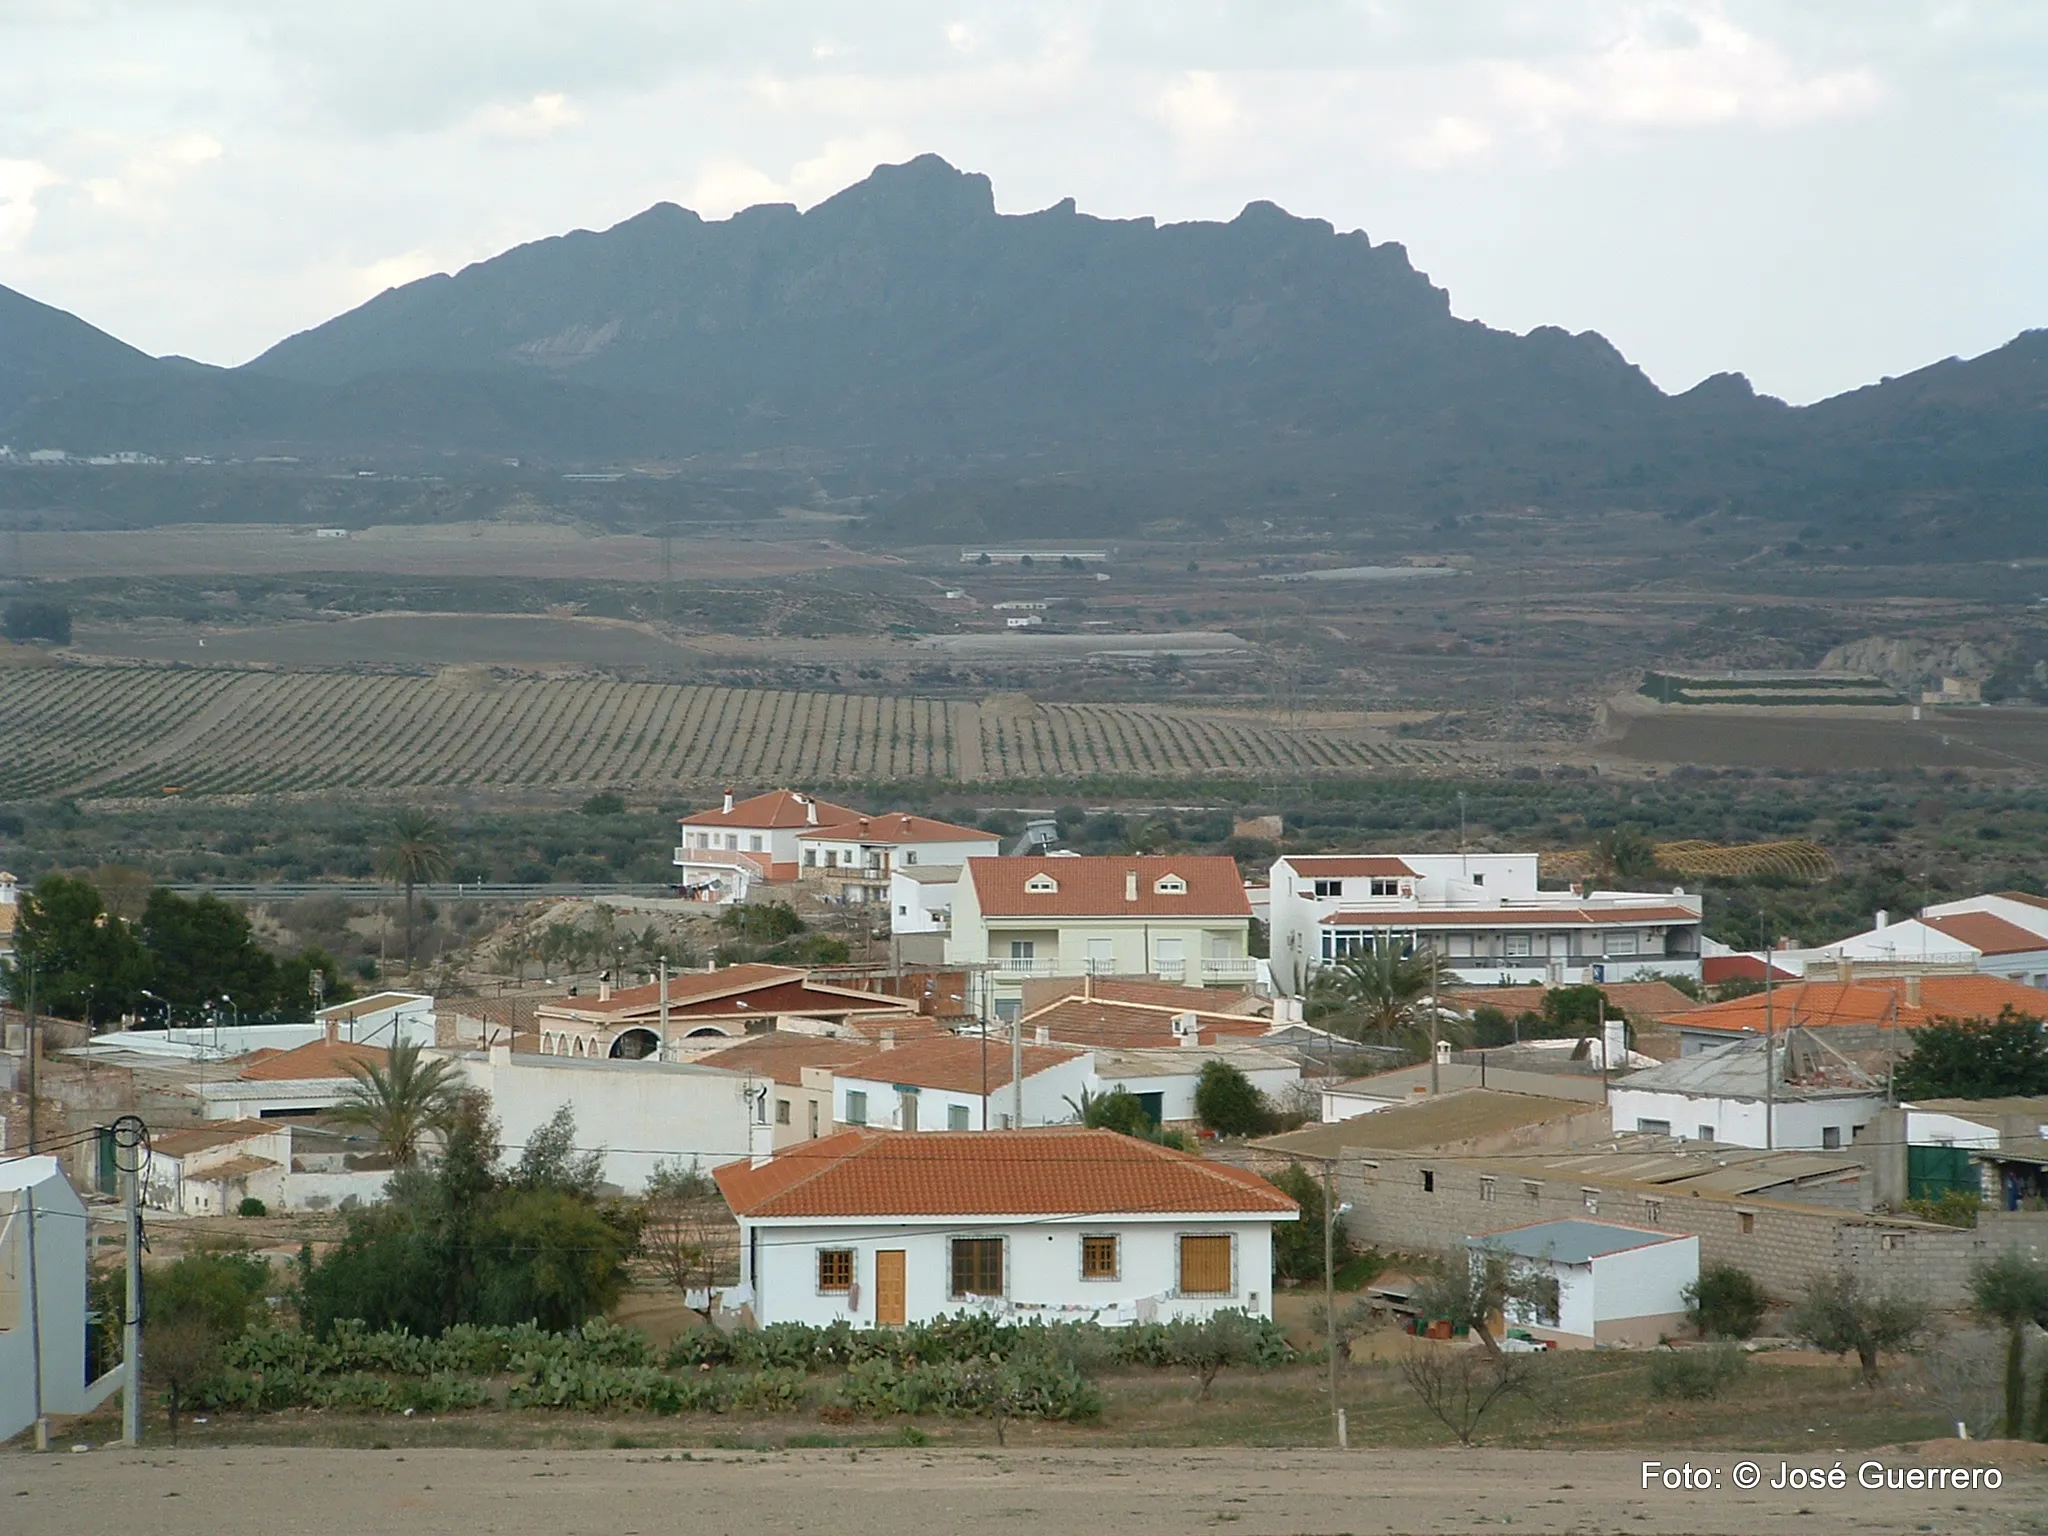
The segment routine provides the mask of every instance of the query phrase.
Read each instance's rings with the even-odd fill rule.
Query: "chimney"
[[[1094,973],[1092,968],[1083,973],[1082,982],[1083,982],[1081,995],[1084,1000],[1093,1001],[1093,989]]]
[[[880,1032],[880,1046],[882,1050],[887,1051],[895,1048],[896,1042],[895,1030],[886,1028]]]
[[[609,972],[600,973],[598,1002],[604,1002],[609,1001],[611,996],[611,982]]]
[[[1875,914],[1874,927],[1879,930],[1885,929],[1889,923],[1889,912],[1883,909],[1878,909]]]
[[[1835,958],[1837,981],[1845,983],[1850,982],[1853,978],[1853,967],[1851,959],[1846,953],[1838,951]]]
[[[1607,1015],[1604,1021],[1603,1055],[1602,1062],[1603,1070],[1611,1070],[1626,1064],[1627,1040],[1627,1021],[1620,1013]]]
[[[815,800],[808,796],[801,796],[802,801],[806,809],[806,823],[813,826],[818,824],[817,806]]]
[[[1136,870],[1132,869],[1125,872],[1125,886],[1124,899],[1128,902],[1135,902],[1138,898],[1138,875]]]
[[[865,816],[859,817],[859,831],[862,838],[865,839],[869,832],[870,824],[870,819]]]
[[[1905,979],[1905,1001],[1908,1006],[1917,1008],[1922,1005],[1922,978],[1917,974],[1910,974]]]
[[[511,1063],[511,1048],[509,1044],[494,1042],[488,1046],[488,1060],[492,1067],[509,1067]]]
[[[1034,1025],[1034,1044],[1040,1046],[1050,1046],[1050,1039],[1049,1026],[1045,1024]]]
[[[730,814],[734,809],[735,797],[733,789],[729,787],[724,792],[722,810],[724,814]]]
[[[339,1037],[339,1024],[337,1020],[331,1018],[325,1021],[324,1032],[325,1041],[330,1044],[338,1043]]]
[[[912,825],[912,818],[907,814],[901,815],[901,830],[905,835],[910,832]]]

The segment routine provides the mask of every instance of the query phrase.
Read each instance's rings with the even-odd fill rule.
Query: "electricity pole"
[[[1334,1228],[1337,1212],[1334,1180],[1335,1158],[1325,1158],[1322,1167],[1324,1202],[1325,1294],[1327,1365],[1334,1440],[1338,1449],[1347,1449],[1347,1428],[1339,1397],[1338,1328],[1334,1298]]]
[[[112,1130],[121,1177],[123,1203],[126,1222],[126,1281],[123,1320],[123,1442],[131,1446],[140,1446],[142,1437],[143,1298],[142,1294],[140,1180],[148,1154],[147,1130],[139,1117],[124,1114],[115,1121]]]

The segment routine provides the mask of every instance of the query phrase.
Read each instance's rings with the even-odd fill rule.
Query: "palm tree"
[[[1441,1016],[1432,1003],[1439,976],[1439,961],[1432,952],[1405,954],[1391,944],[1348,954],[1318,972],[1310,986],[1308,1016],[1359,1041],[1431,1049],[1443,1030]]]
[[[2048,1329],[2048,1266],[2031,1260],[2014,1249],[1976,1267],[1970,1278],[1973,1308],[1984,1321],[2005,1327],[2008,1341],[2005,1380],[2004,1411],[2006,1439],[2020,1439],[2023,1434],[2025,1379],[2026,1328],[2030,1322]],[[2048,1386],[2043,1387],[2044,1414],[2048,1414]],[[2040,1432],[2048,1437],[2048,1419],[2044,1419]]]
[[[348,1097],[333,1112],[336,1119],[369,1127],[399,1169],[410,1168],[417,1162],[426,1134],[445,1131],[452,1121],[463,1093],[462,1081],[453,1063],[443,1059],[423,1060],[421,1044],[401,1041],[393,1046],[383,1067],[364,1061],[350,1061],[345,1065],[354,1082]]]
[[[414,807],[400,810],[392,822],[391,839],[379,853],[378,872],[385,878],[405,888],[405,953],[408,972],[412,967],[414,959],[414,918],[416,885],[447,879],[451,868],[451,856],[447,831],[429,812]]]

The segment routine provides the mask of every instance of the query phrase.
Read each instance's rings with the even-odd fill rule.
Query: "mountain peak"
[[[814,206],[809,216],[824,215],[828,224],[849,213],[865,219],[926,223],[964,224],[995,216],[992,182],[985,174],[963,172],[938,155],[926,152],[900,164],[879,164],[868,177]]]

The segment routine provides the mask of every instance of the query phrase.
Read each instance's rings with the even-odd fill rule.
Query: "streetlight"
[[[1339,1402],[1338,1368],[1338,1327],[1334,1298],[1334,1232],[1337,1219],[1352,1209],[1350,1202],[1338,1204],[1335,1199],[1334,1177],[1336,1161],[1335,1157],[1323,1159],[1325,1264],[1325,1297],[1327,1360],[1334,1440],[1338,1449],[1348,1449],[1348,1437],[1344,1411]]]

